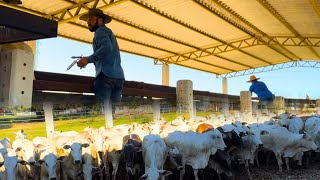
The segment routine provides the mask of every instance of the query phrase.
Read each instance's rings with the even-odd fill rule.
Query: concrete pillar
[[[0,53],[0,106],[23,106],[28,108],[31,107],[32,99],[32,94],[34,71],[34,55],[32,47],[23,42],[18,43],[8,44],[2,45]]]
[[[242,112],[251,112],[252,114],[252,107],[251,96],[251,92],[249,91],[241,91],[240,94],[240,108]]]
[[[277,110],[281,110],[285,108],[285,104],[284,97],[280,96],[276,96],[274,102],[274,108]]]
[[[197,106],[197,102],[199,102],[199,100],[194,100],[193,103],[193,113],[191,117],[191,118],[195,118],[197,115],[197,108],[196,110]]]
[[[167,86],[169,86],[169,65],[167,64],[163,64],[162,67],[162,85]]]
[[[222,100],[222,105],[221,109],[222,113],[229,113],[229,99],[226,97],[225,96]]]
[[[152,103],[153,111],[153,117],[154,121],[159,121],[161,116],[160,115],[160,99],[153,99],[153,105]]]
[[[253,113],[257,113],[258,109],[258,102],[256,101],[252,101],[252,111]]]
[[[224,77],[222,80],[222,93],[224,94],[228,94],[228,89],[227,78]]]
[[[190,117],[194,116],[193,115],[193,84],[191,80],[179,80],[178,82],[177,80],[176,95],[177,107],[177,111],[180,113],[189,113]]]
[[[46,129],[47,138],[51,139],[54,133],[54,127],[53,110],[53,103],[51,102],[44,102],[43,104],[43,108],[45,117]]]
[[[320,107],[320,99],[317,99],[316,102],[316,107]]]
[[[105,101],[103,105],[105,106],[103,106],[104,110],[105,118],[106,127],[109,128],[113,127],[113,118],[112,109],[112,105],[111,101]]]

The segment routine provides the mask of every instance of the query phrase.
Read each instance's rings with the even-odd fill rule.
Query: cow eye
[[[251,134],[254,135],[254,133]]]
[[[46,166],[48,166],[47,162],[46,164],[45,162]]]

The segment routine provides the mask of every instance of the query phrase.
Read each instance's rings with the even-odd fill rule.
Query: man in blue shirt
[[[251,75],[250,78],[250,80],[246,82],[251,82],[252,84],[249,89],[249,90],[252,94],[253,91],[258,97],[262,105],[272,104],[270,103],[272,103],[274,99],[274,95],[272,94],[264,83],[260,81],[257,81],[261,78],[257,78],[253,75]]]
[[[81,16],[79,20],[83,20],[87,22],[89,30],[94,33],[93,44],[93,49],[94,53],[87,57],[83,57],[79,60],[77,65],[81,68],[83,68],[89,63],[94,63],[96,72],[94,84],[94,92],[99,101],[102,102],[109,101],[107,102],[113,103],[120,102],[123,87],[124,79],[125,79],[123,70],[121,66],[120,50],[116,39],[113,33],[105,24],[111,22],[111,17],[103,13],[103,11],[99,9],[89,9],[88,13]]]

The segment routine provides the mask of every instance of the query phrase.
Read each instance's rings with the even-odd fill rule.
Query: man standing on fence
[[[121,61],[119,47],[116,39],[113,32],[104,25],[112,21],[111,17],[103,13],[103,11],[99,9],[89,9],[88,13],[81,16],[80,19],[86,21],[88,25],[88,29],[92,32],[94,32],[93,45],[93,49],[94,53],[87,57],[83,57],[79,60],[77,64],[80,68],[84,68],[88,63],[94,63],[96,72],[94,84],[94,92],[99,101],[104,103],[105,105],[110,103],[110,105],[121,101],[121,98],[124,80],[125,79],[123,70],[121,66]]]
[[[265,106],[273,103],[275,97],[274,96],[264,83],[260,81],[257,81],[261,78],[256,78],[256,76],[252,75],[251,74],[249,81],[246,82],[251,82],[252,84],[249,89],[249,90],[252,94],[253,91],[258,97],[261,104],[261,106]]]

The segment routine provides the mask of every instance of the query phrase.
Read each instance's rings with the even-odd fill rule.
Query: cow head
[[[170,148],[168,152],[168,159],[169,161],[174,167],[175,168],[179,170],[183,169],[182,162],[182,155],[179,150],[175,147],[172,149]]]
[[[65,145],[63,148],[66,150],[71,149],[71,154],[73,158],[75,164],[79,164],[81,163],[82,147],[86,148],[90,146],[89,145],[88,143],[81,144],[83,143],[76,142],[72,142],[71,145]]]
[[[135,175],[135,171],[133,170],[137,162],[142,161],[142,151],[141,147],[134,147],[133,144],[125,144],[122,151],[125,163],[126,170],[128,174]]]
[[[152,168],[149,168],[145,174],[141,176],[139,180],[158,180],[162,177],[164,177],[172,174],[172,172],[165,170],[159,170],[156,168],[150,167]]]

